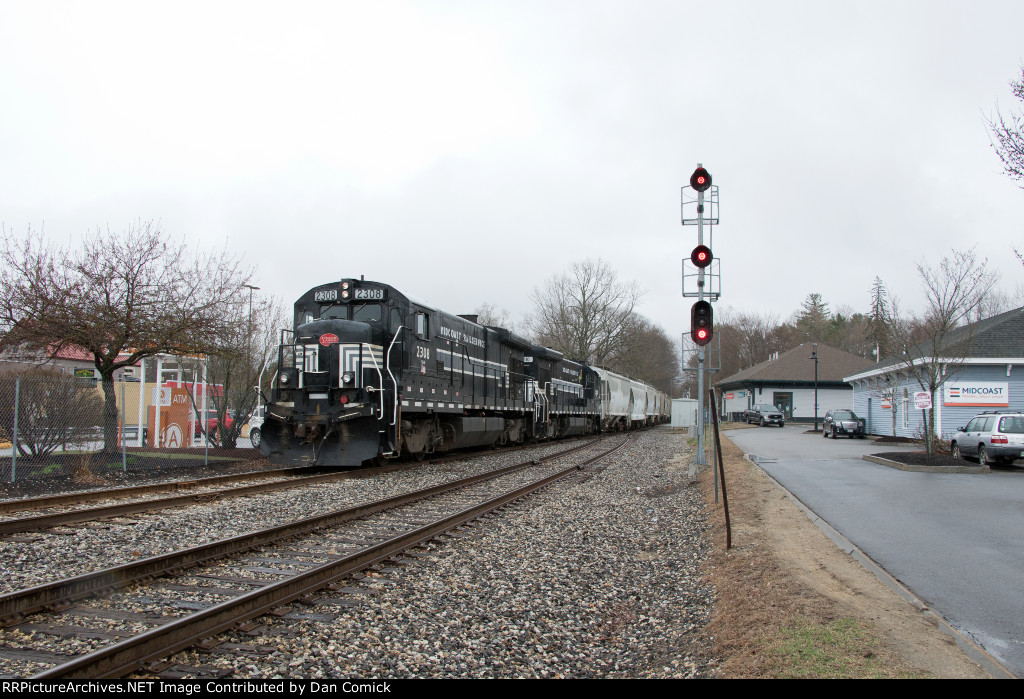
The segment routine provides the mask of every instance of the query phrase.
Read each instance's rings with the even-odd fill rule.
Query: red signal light
[[[691,254],[691,261],[696,268],[704,268],[711,264],[713,257],[712,253],[709,247],[705,245],[698,245],[693,250]]]
[[[690,184],[693,189],[698,192],[703,192],[710,188],[712,181],[710,173],[704,167],[698,167],[691,176],[690,180]]]

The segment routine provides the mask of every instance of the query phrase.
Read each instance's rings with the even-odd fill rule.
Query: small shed
[[[698,401],[696,399],[684,398],[679,399],[672,399],[671,414],[671,426],[674,428],[688,428],[696,423],[697,405]]]

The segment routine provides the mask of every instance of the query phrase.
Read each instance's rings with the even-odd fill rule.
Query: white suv
[[[964,427],[960,427],[951,441],[951,450],[955,458],[962,458],[979,461],[983,465],[993,465],[999,463],[1009,464],[1018,459],[1024,458],[1024,413],[1016,412],[986,412],[976,416]]]
[[[251,444],[254,449],[259,449],[261,438],[261,427],[264,420],[265,405],[259,405],[253,413],[248,422],[249,437]]]

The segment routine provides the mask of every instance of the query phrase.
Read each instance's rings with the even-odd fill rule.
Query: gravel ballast
[[[675,458],[689,451],[684,437],[662,429],[641,434],[639,442],[607,460],[605,469],[587,482],[547,490],[433,545],[426,555],[368,572],[344,601],[336,592],[328,600],[294,606],[285,617],[263,617],[254,630],[225,634],[220,638],[232,647],[256,647],[256,653],[181,653],[174,662],[222,669],[237,677],[335,677],[610,678],[711,676],[714,665],[701,635],[711,610],[713,592],[703,581],[699,568],[707,551],[700,537],[705,527],[704,505],[697,487],[686,480],[686,460]]]

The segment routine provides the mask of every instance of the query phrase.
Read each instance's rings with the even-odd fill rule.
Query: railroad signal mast
[[[690,262],[696,272],[688,274],[685,259],[683,265],[683,296],[698,298],[691,308],[691,322],[690,337],[697,350],[698,406],[698,446],[696,463],[704,465],[704,414],[705,410],[704,379],[706,357],[705,348],[713,339],[714,334],[712,301],[720,297],[720,278],[717,265],[712,268],[712,263],[716,261],[709,244],[705,244],[704,231],[706,225],[708,229],[708,243],[711,242],[711,226],[717,223],[718,188],[712,184],[712,176],[699,162],[690,179],[688,188],[684,186],[682,194],[682,225],[697,225],[698,233],[697,245],[691,253]],[[687,217],[688,205],[696,204],[696,217]],[[696,279],[696,290],[687,289],[687,279]]]

